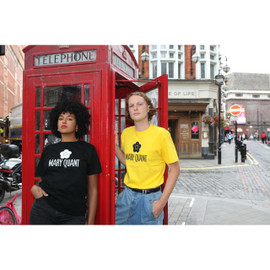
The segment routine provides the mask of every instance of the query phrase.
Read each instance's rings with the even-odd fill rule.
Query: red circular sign
[[[241,113],[242,109],[242,106],[235,104],[236,105],[232,105],[230,108],[230,113],[233,115],[237,116]]]

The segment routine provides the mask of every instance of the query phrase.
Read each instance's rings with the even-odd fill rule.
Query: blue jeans
[[[74,216],[63,213],[60,212],[55,209],[47,202],[45,197],[40,197],[42,198],[36,199],[34,201],[31,209],[30,216],[30,225],[85,225],[86,221],[85,216]]]
[[[125,187],[125,189],[119,194],[116,205],[115,212],[115,224],[118,225],[163,225],[164,212],[162,212],[159,217],[155,218],[152,211],[153,207],[153,202],[158,200],[161,196],[161,191],[156,192],[148,194],[144,194],[132,191],[129,187]]]

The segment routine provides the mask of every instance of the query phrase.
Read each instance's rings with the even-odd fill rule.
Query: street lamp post
[[[215,76],[215,82],[217,86],[218,84],[218,102],[219,106],[218,119],[218,164],[221,164],[221,87],[223,84],[224,80],[224,76],[220,73],[219,74]]]
[[[143,45],[142,50],[141,58],[142,64],[142,75],[144,75],[144,63],[148,61],[149,59],[149,55],[146,51],[145,45]]]
[[[191,61],[190,66],[191,64],[191,68],[190,72],[191,70],[191,75],[193,75],[193,64],[191,63],[195,63],[195,64],[199,61],[200,57],[197,55],[196,50],[196,45],[193,45],[191,48],[190,53],[191,57]]]

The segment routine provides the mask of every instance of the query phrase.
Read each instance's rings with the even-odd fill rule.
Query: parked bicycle
[[[2,207],[0,207],[0,225],[20,225],[21,223],[21,218],[18,214],[15,208],[14,203],[18,195],[18,193],[17,192],[11,201],[7,201],[6,205]]]

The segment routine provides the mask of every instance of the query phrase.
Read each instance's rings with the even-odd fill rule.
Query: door
[[[180,113],[176,130],[176,132],[178,139],[176,145],[177,150],[179,158],[200,158],[202,154],[201,153],[201,126],[200,122],[201,114],[200,112],[186,112],[184,113]]]
[[[81,102],[89,109],[91,117],[90,129],[83,139],[84,140],[91,143],[96,146],[98,144],[97,135],[97,126],[93,123],[99,123],[99,114],[95,112],[99,99],[95,98],[95,94],[95,89],[99,87],[98,82],[94,73],[82,74],[73,74],[57,76],[45,76],[34,78],[28,78],[26,92],[24,93],[23,116],[23,189],[23,223],[28,224],[30,210],[33,201],[33,197],[30,192],[30,189],[36,179],[34,175],[36,167],[40,159],[44,147],[49,144],[57,143],[61,140],[54,136],[50,130],[49,115],[52,108],[60,101],[64,99],[73,100],[77,100]],[[95,109],[93,103],[94,98],[95,100]]]
[[[140,91],[145,92],[152,102],[157,111],[156,115],[151,119],[151,124],[163,127],[168,130],[168,75],[165,74],[147,83],[140,87],[134,86],[133,90],[127,87],[125,92],[123,85],[121,90],[120,88],[118,93],[117,87],[115,94],[115,128],[118,134],[118,140],[119,146],[121,142],[120,137],[123,129],[132,124],[126,121],[126,97],[132,92],[136,91]],[[116,157],[115,162],[115,194],[116,198],[123,188],[124,188],[123,183],[125,172],[125,168]],[[168,210],[167,205],[164,210],[164,224],[168,224]],[[166,182],[167,176],[167,169],[164,178]],[[141,80],[136,82],[142,82]]]

